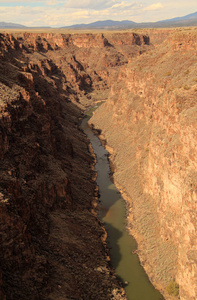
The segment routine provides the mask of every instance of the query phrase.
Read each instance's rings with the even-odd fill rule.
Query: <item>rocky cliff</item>
[[[93,168],[94,160],[90,153],[88,140],[80,129],[80,120],[83,116],[83,110],[98,99],[107,99],[111,82],[117,79],[119,67],[127,64],[129,60],[150,48],[148,36],[133,34],[82,34],[53,34],[15,33],[15,34],[0,34],[0,201],[0,299],[121,299],[125,299],[124,293],[110,266],[104,238],[105,232],[95,214],[92,203],[97,195]]]
[[[93,167],[94,159],[90,153],[89,143],[79,126],[84,110],[98,100],[109,100],[99,108],[91,121],[95,127],[102,130],[103,138],[107,140],[109,150],[113,150],[111,161],[114,171],[114,180],[121,190],[127,202],[128,210],[128,228],[138,241],[138,254],[152,282],[170,299],[177,290],[176,281],[179,285],[181,300],[193,300],[197,298],[196,265],[196,132],[196,97],[197,89],[196,66],[196,30],[172,30],[149,31],[148,34],[124,33],[84,34],[20,33],[0,35],[0,219],[0,299],[125,299],[124,293],[110,266],[104,239],[105,232],[95,214],[93,202],[97,196]],[[149,34],[155,45],[150,44]]]
[[[195,300],[197,296],[197,270],[196,266],[197,250],[197,222],[196,209],[197,191],[196,187],[197,175],[196,171],[197,167],[196,151],[197,147],[196,122],[197,105],[196,107],[197,89],[196,67],[197,61],[197,34],[196,29],[185,30],[178,30],[166,36],[166,40],[161,44],[157,43],[155,49],[145,53],[131,61],[120,69],[117,82],[112,86],[109,100],[97,110],[91,121],[94,127],[102,130],[101,138],[106,140],[108,148],[111,153],[111,161],[114,171],[114,181],[121,190],[129,208],[128,215],[128,229],[135,237],[138,243],[138,254],[151,280],[163,293],[167,299],[176,298],[179,283],[180,300]],[[154,39],[158,41],[158,34]]]

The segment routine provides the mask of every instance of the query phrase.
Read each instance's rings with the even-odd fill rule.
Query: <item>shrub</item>
[[[185,85],[184,88],[185,90],[189,90],[191,88],[187,85]]]
[[[180,295],[179,294],[179,285],[173,280],[171,280],[168,284],[166,288],[167,291],[169,295],[176,296]]]
[[[169,76],[172,74],[171,71],[169,71],[164,75]]]

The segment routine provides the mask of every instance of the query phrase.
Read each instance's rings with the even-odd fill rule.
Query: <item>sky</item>
[[[23,0],[19,1],[11,0],[0,0],[0,22],[10,22],[32,27],[43,26],[59,27],[68,26],[75,24],[88,23],[104,20],[116,20],[114,21],[128,20],[136,22],[153,22],[161,20],[184,16],[197,11],[197,0],[160,0],[160,2],[152,0],[142,0],[138,1],[126,0],[125,1],[119,0],[44,0],[37,0],[33,2],[30,0]]]

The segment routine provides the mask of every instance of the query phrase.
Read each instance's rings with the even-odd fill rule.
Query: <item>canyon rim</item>
[[[101,100],[106,101],[95,113],[90,121],[94,128],[99,129],[111,150],[110,158],[114,171],[113,178],[123,195],[128,206],[127,227],[138,243],[138,255],[150,279],[167,299],[195,300],[197,296],[197,275],[196,198],[197,186],[196,159],[197,139],[196,135],[197,59],[197,28],[163,29],[114,32],[79,33],[19,32],[0,34],[0,177],[0,299],[126,299],[125,294],[111,267],[105,240],[105,230],[97,217],[93,204],[98,196],[95,180],[94,161],[88,140],[80,128],[80,124],[84,110]],[[173,283],[179,286],[179,296],[173,291]]]

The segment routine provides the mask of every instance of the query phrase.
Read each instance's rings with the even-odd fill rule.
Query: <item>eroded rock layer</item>
[[[89,151],[89,142],[79,127],[83,109],[98,100],[107,99],[110,84],[118,77],[118,69],[133,57],[143,53],[149,47],[149,39],[147,35],[127,34],[117,34],[104,36],[103,34],[85,34],[79,35],[16,33],[15,34],[0,34],[0,299],[56,299],[125,299],[124,292],[109,266],[107,251],[104,240],[105,233],[93,210],[92,202],[97,195],[93,168],[94,160]]]
[[[197,175],[197,130],[197,106],[196,102],[197,98],[197,34],[195,29],[186,31],[178,30],[167,38],[162,44],[158,44],[155,49],[140,56],[121,68],[117,81],[112,87],[109,100],[97,110],[91,121],[95,127],[102,130],[102,138],[106,139],[108,147],[111,152],[111,161],[114,168],[114,181],[122,191],[129,207],[128,218],[128,228],[135,237],[138,243],[138,251],[141,261],[154,284],[170,299],[170,295],[166,293],[166,289],[176,296],[176,288],[169,288],[169,283],[175,281],[179,284],[181,300],[195,300],[197,296],[197,267],[196,263],[197,251],[197,222],[196,209],[197,191],[196,187]],[[158,36],[154,36],[157,41]]]

